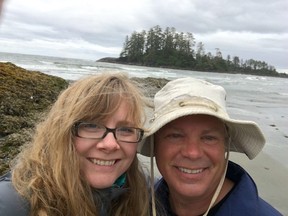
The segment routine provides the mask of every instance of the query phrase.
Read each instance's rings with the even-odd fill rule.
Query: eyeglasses
[[[141,141],[144,133],[144,130],[140,129],[141,128],[128,127],[124,126],[115,128],[108,128],[100,124],[94,123],[80,122],[76,122],[73,126],[73,131],[75,136],[82,138],[93,139],[103,139],[110,132],[112,132],[116,140],[118,141],[130,143],[136,143]]]

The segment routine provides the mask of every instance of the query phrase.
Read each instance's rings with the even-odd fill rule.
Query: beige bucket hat
[[[199,114],[204,114],[214,116],[222,120],[228,127],[231,140],[230,146],[230,150],[236,152],[245,153],[249,159],[253,159],[263,149],[265,142],[265,138],[258,125],[252,121],[238,120],[230,118],[226,110],[226,90],[222,87],[203,80],[188,77],[186,78],[181,78],[168,82],[160,91],[155,94],[154,101],[154,116],[149,121],[147,127],[148,131],[139,147],[141,154],[147,156],[154,156],[154,153],[151,154],[151,146],[154,145],[154,134],[162,127],[168,123],[180,117],[188,115]]]

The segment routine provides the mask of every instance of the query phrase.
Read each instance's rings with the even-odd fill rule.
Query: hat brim
[[[158,116],[153,122],[149,123],[148,128],[148,132],[146,133],[142,142],[140,145],[140,154],[147,156],[154,156],[154,152],[151,152],[151,145],[154,145],[154,134],[161,128],[168,123],[174,120],[184,116],[201,114],[213,116],[218,118],[226,124],[229,129],[229,134],[231,138],[230,149],[232,151],[243,153],[247,155],[249,159],[255,158],[259,152],[263,149],[265,143],[265,139],[263,134],[258,126],[255,122],[249,121],[238,120],[232,119],[223,112],[215,112],[208,108],[200,107],[183,107],[167,114]]]

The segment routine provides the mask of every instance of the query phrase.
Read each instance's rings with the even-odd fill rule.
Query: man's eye
[[[200,139],[202,139],[204,143],[210,144],[214,144],[219,142],[219,141],[218,137],[214,136],[206,135],[208,136],[204,136]]]
[[[170,133],[172,134],[167,134],[166,137],[169,138],[174,139],[183,137],[183,135],[182,134],[174,133]]]
[[[204,139],[209,140],[215,140],[217,138],[213,136],[205,136]]]

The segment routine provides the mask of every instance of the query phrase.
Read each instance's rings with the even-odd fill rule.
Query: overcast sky
[[[96,60],[103,57],[118,57],[121,51],[125,37],[135,31],[148,30],[152,27],[158,25],[164,29],[168,27],[175,27],[178,32],[192,32],[197,42],[204,42],[206,52],[215,53],[215,48],[220,48],[224,59],[228,55],[237,56],[245,60],[250,59],[264,61],[270,65],[275,66],[279,72],[288,72],[288,0],[236,0],[232,1],[222,0],[108,0],[5,0],[3,13],[0,22],[0,52],[11,52],[88,59]]]

